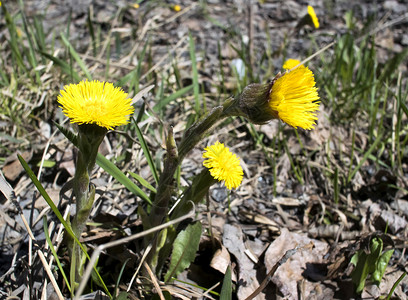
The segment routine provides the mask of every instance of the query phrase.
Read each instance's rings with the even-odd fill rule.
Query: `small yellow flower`
[[[225,186],[230,190],[233,188],[238,188],[242,181],[243,175],[243,171],[241,166],[239,157],[229,151],[229,148],[224,146],[225,145],[217,141],[214,145],[207,147],[203,150],[207,151],[203,153],[203,158],[208,158],[202,164],[209,169],[211,176],[220,181],[225,180]]]
[[[283,69],[289,70],[297,66],[301,63],[299,60],[295,59],[288,59],[288,61],[287,59],[283,65]]]
[[[174,11],[179,12],[181,10],[181,6],[179,5],[174,5],[173,7]]]
[[[58,96],[58,101],[65,115],[70,119],[71,123],[84,124],[94,124],[108,129],[113,129],[113,127],[123,125],[129,123],[129,117],[134,111],[132,104],[132,100],[127,98],[128,94],[118,87],[114,87],[113,83],[94,81],[83,81],[77,84],[72,84],[64,86],[64,90],[60,91],[61,95]]]
[[[309,5],[308,8],[308,13],[311,18],[315,28],[319,28],[319,21],[317,17],[313,7]]]
[[[318,95],[313,73],[310,69],[304,66],[300,66],[289,72],[285,73],[273,83],[269,96],[269,107],[276,116],[284,122],[295,128],[300,127],[309,130],[314,128],[315,122],[318,118],[316,113],[319,109]]]
[[[137,3],[134,3],[132,6],[133,8],[137,9],[141,6]]]

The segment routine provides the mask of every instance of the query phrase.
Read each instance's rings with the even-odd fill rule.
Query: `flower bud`
[[[311,70],[302,65],[295,69],[283,74],[278,74],[269,84],[251,84],[246,87],[236,101],[230,111],[234,111],[236,115],[240,115],[249,119],[252,123],[261,125],[266,123],[271,120],[278,118],[289,125],[295,128],[300,127],[308,130],[313,129],[317,118],[317,112],[319,109],[319,98],[315,84],[314,76]]]

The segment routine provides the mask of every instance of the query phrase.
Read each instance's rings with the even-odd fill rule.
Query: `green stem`
[[[164,168],[160,178],[156,196],[153,205],[151,216],[151,224],[153,227],[162,223],[167,213],[170,200],[173,189],[173,178],[178,166],[181,164],[184,158],[203,138],[206,133],[219,121],[226,117],[233,115],[233,104],[235,103],[233,98],[229,98],[225,102],[223,106],[219,106],[214,108],[189,129],[186,132],[177,151],[177,146],[174,140],[173,134],[171,130],[169,130],[167,141],[167,157],[164,163]]]
[[[98,148],[106,134],[107,130],[106,129],[93,124],[79,125],[78,144],[78,155],[75,174],[73,181],[73,190],[76,201],[76,213],[72,221],[72,231],[79,240],[84,229],[91,210],[93,205],[95,194],[95,187],[90,184],[90,175],[95,165]],[[79,245],[71,239],[69,243],[69,247],[71,251],[71,280],[75,281],[70,283],[75,287],[77,283],[81,280],[83,268],[83,256]],[[72,274],[74,271],[75,275]]]

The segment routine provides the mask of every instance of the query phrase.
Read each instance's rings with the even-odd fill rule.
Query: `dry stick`
[[[156,289],[157,292],[161,300],[166,300],[163,294],[156,277],[153,273],[151,269],[147,263],[145,262],[143,262],[143,266],[145,267],[151,278],[153,284]]]
[[[283,265],[288,259],[296,253],[298,249],[309,249],[313,247],[313,243],[311,241],[309,244],[302,246],[298,246],[293,249],[288,250],[282,258],[276,263],[275,264],[262,282],[260,286],[249,296],[244,300],[250,300],[254,298],[263,291],[263,290],[271,280],[272,278],[279,266]]]
[[[127,291],[128,292],[129,292],[131,287],[132,287],[134,281],[141,267],[147,256],[150,252],[152,248],[153,244],[151,243],[150,243],[145,250],[143,256],[142,255],[141,261],[139,265],[131,279],[128,286]]]
[[[62,294],[55,279],[43,253],[41,250],[37,250],[37,252],[44,267],[53,286],[56,293],[57,293],[58,297],[60,300],[64,300],[65,299]]]
[[[127,243],[131,241],[145,236],[173,225],[178,223],[195,215],[195,207],[193,203],[193,209],[187,214],[181,217],[163,224],[133,235],[128,237],[123,238],[112,242],[107,243],[103,245],[99,245],[95,250],[92,255],[85,271],[81,282],[74,298],[75,300],[79,300],[79,298],[82,293],[91,274],[94,265],[99,257],[100,253],[104,250],[115,246]]]
[[[203,293],[202,296],[204,299],[206,298],[215,299],[209,295],[210,293],[211,292],[217,287],[220,285],[220,282],[218,282],[212,286]]]

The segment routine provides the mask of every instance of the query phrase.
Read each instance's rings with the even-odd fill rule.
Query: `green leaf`
[[[225,274],[221,291],[219,300],[231,300],[232,298],[232,288],[231,269],[229,265],[228,267]]]
[[[361,293],[364,288],[367,276],[368,276],[369,272],[368,273],[367,255],[363,250],[359,250],[352,258],[352,262],[356,266],[352,274],[352,282],[355,284],[357,293]]]
[[[128,294],[127,292],[122,291],[116,298],[116,300],[127,300],[129,299]]]
[[[385,272],[387,266],[390,259],[394,252],[394,249],[390,249],[382,254],[380,258],[378,259],[374,273],[372,275],[372,281],[377,285],[379,285]]]
[[[365,250],[360,250],[352,257],[351,262],[356,266],[352,274],[352,280],[356,287],[356,292],[360,293],[364,290],[366,280],[369,275],[375,273],[377,270],[377,262],[381,259],[381,255],[383,247],[383,242],[379,237],[374,237],[370,242],[370,253],[368,254],[363,251]],[[383,272],[382,274],[376,274],[376,278],[381,275],[382,278]],[[383,265],[381,270],[385,270],[386,264],[384,268]]]
[[[369,266],[369,274],[372,274],[376,269],[376,264],[379,259],[381,256],[382,251],[383,247],[383,242],[380,238],[376,237],[371,240],[370,245],[370,253],[368,256],[367,262]]]
[[[201,235],[202,227],[201,222],[196,222],[193,224],[189,224],[186,229],[180,232],[174,242],[172,255],[170,264],[169,269],[165,276],[165,283],[174,276],[176,276],[190,265],[191,262],[195,259],[196,253],[198,249]]]

